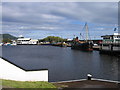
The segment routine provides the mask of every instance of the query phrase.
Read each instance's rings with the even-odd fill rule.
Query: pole
[[[86,35],[86,41],[88,41],[88,27],[87,23],[85,23]]]

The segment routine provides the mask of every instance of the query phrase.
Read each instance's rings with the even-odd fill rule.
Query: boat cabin
[[[38,44],[38,40],[36,39],[32,40],[34,39],[29,38],[19,37],[17,40],[17,44],[19,45],[23,45],[34,44],[32,45]]]

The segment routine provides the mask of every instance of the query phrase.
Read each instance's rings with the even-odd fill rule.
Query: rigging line
[[[82,33],[80,33],[80,37],[84,38],[82,39],[85,40],[84,35],[83,37]]]
[[[83,40],[85,40],[84,36],[81,34],[83,33],[79,34],[82,36]],[[85,24],[84,27],[83,26],[82,31],[86,30],[85,29]]]
[[[86,21],[85,25],[86,35],[86,40],[87,42],[89,38],[91,40],[89,33],[89,31],[88,26]]]
[[[88,30],[88,36],[91,41],[91,37],[89,31],[89,27]]]
[[[88,26],[86,22],[87,28],[87,32],[89,40],[91,40],[91,39]]]

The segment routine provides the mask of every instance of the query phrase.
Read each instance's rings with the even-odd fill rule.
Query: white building
[[[29,44],[29,43],[31,39],[29,38],[18,38],[17,40],[17,44]]]
[[[114,42],[120,42],[120,33],[114,33],[113,40],[114,38]]]
[[[38,40],[35,39],[31,39],[29,42],[29,44],[38,44]]]
[[[112,35],[110,35],[100,36],[103,37],[103,42],[108,43],[120,43],[120,33],[115,33]]]
[[[32,45],[38,44],[38,40],[36,39],[32,40],[34,39],[29,38],[19,37],[17,40],[17,44],[19,45],[23,45],[34,44]]]

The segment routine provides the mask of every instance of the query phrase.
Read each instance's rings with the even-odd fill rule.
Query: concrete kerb
[[[76,80],[72,80],[64,81],[52,82],[50,83],[62,83],[73,82],[82,81],[86,81],[88,79],[80,79]],[[96,80],[99,81],[110,82],[119,84],[120,82],[120,81],[107,80],[103,79],[92,78],[91,80],[96,81]]]

